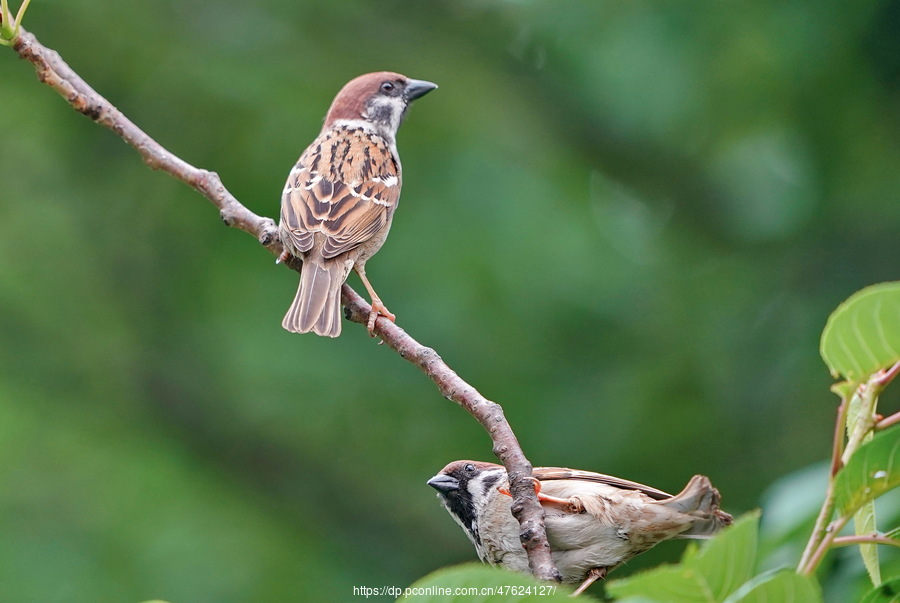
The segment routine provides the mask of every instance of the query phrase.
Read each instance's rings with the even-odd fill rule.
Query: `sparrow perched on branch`
[[[681,493],[674,496],[648,486],[598,473],[561,468],[546,467],[532,470],[535,489],[545,514],[544,522],[553,558],[566,583],[581,584],[574,594],[579,594],[592,583],[635,556],[670,538],[705,538],[732,522],[732,516],[719,510],[720,495],[705,476],[695,475]],[[525,573],[529,572],[528,560],[519,538],[520,527],[510,511],[511,499],[505,467],[492,463],[462,460],[450,463],[426,483],[436,489],[443,505],[472,541],[481,560],[486,563]]]
[[[401,166],[395,142],[396,134],[410,103],[438,86],[430,82],[411,79],[398,73],[378,72],[359,76],[345,85],[335,98],[326,116],[321,133],[303,153],[289,175],[282,196],[279,232],[285,249],[280,261],[292,255],[303,259],[299,290],[281,325],[287,330],[302,333],[312,331],[323,336],[336,337],[341,333],[340,290],[352,267],[358,273],[372,300],[372,308],[367,325],[371,336],[378,315],[394,319],[372,287],[365,274],[365,263],[382,245],[388,233],[401,191]]]

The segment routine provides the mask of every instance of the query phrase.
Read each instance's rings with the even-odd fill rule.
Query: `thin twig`
[[[850,536],[838,538],[837,534],[851,517],[838,517],[834,522],[828,523],[834,512],[834,484],[836,475],[872,431],[887,428],[900,421],[900,413],[878,420],[875,410],[879,394],[900,372],[900,361],[888,369],[880,371],[858,386],[849,399],[842,399],[835,428],[830,476],[824,501],[812,533],[798,565],[797,573],[811,575],[823,558],[829,547],[853,544],[887,544],[897,546],[897,541],[876,535],[870,536]],[[850,426],[845,425],[852,405],[854,409]],[[847,443],[844,436],[845,428],[847,432]]]
[[[820,545],[825,539],[827,535],[828,523],[834,511],[834,479],[830,477],[825,495],[825,499],[818,515],[815,526],[805,549],[798,564],[797,573],[803,574],[807,574],[812,559],[816,554]]]
[[[810,576],[814,574],[816,569],[833,543],[834,540],[850,519],[850,516],[841,516],[828,525],[825,536],[804,565],[802,562],[797,572],[802,575]]]
[[[891,383],[900,373],[900,362],[897,362],[891,367],[880,372],[877,379],[877,384],[883,388]]]
[[[900,412],[894,414],[884,418],[877,423],[874,428],[877,432],[878,431],[884,430],[900,422]]]
[[[75,109],[99,124],[107,127],[136,149],[148,166],[167,173],[197,190],[220,210],[220,216],[225,223],[253,235],[276,256],[282,250],[275,223],[272,219],[258,216],[241,204],[227,190],[216,173],[194,167],[171,153],[146,134],[103,97],[95,91],[62,60],[58,53],[41,45],[32,34],[22,30],[11,46],[20,56],[34,65],[39,80],[53,88]]]
[[[832,547],[838,547],[855,545],[860,544],[878,544],[896,547],[900,547],[900,540],[893,539],[877,533],[876,534],[851,536],[836,537],[832,543]]]
[[[824,500],[809,540],[801,556],[797,572],[802,572],[818,548],[818,546],[825,537],[828,523],[833,515],[834,505],[834,479],[843,465],[842,458],[844,446],[844,434],[847,411],[849,403],[848,399],[842,399],[838,409],[836,422],[833,437],[831,468]]]
[[[900,362],[896,362],[892,367],[883,371],[878,375],[877,380],[878,385],[883,388],[890,384],[900,373]],[[884,418],[880,418],[875,425],[873,429],[876,431],[884,430],[900,422],[900,412],[899,412]]]
[[[843,398],[838,409],[832,451],[831,469],[823,503],[818,515],[812,532],[798,564],[797,573],[804,573],[814,555],[827,534],[828,523],[831,519],[834,511],[834,478],[842,466],[842,459],[844,439],[844,432],[849,399]]]
[[[168,151],[152,139],[93,89],[62,60],[58,53],[41,45],[34,36],[23,29],[12,43],[13,50],[21,57],[34,65],[39,80],[55,89],[73,108],[114,132],[135,149],[151,168],[166,172],[197,190],[217,207],[225,224],[251,234],[277,257],[283,251],[274,220],[254,214],[229,193],[216,173],[194,167]],[[375,331],[387,345],[425,372],[438,387],[443,395],[461,406],[475,417],[489,433],[493,443],[493,450],[507,469],[513,497],[512,510],[521,527],[520,537],[528,556],[530,568],[537,579],[559,582],[561,577],[552,560],[543,522],[543,510],[537,499],[531,480],[532,467],[526,458],[499,404],[488,400],[455,373],[434,350],[421,345],[395,324],[381,317],[376,323]],[[342,289],[342,298],[349,319],[365,325],[371,307],[346,283]],[[288,265],[296,271],[301,267],[299,261],[289,261]]]

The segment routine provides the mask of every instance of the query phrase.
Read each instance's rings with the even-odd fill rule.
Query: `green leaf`
[[[887,581],[876,588],[868,592],[860,601],[860,603],[897,603],[900,599],[900,576]]]
[[[894,427],[876,435],[872,440],[862,445],[835,477],[835,501],[836,507],[841,516],[847,516],[854,513],[865,503],[900,485],[900,427]]]
[[[726,599],[724,603],[814,603],[823,601],[820,587],[814,578],[800,575],[792,570],[782,569],[777,569],[759,575],[747,582]]]
[[[870,535],[876,532],[877,528],[875,516],[875,504],[873,499],[863,504],[856,512],[854,516],[854,528],[856,535],[862,536],[866,535]],[[878,549],[876,544],[864,543],[858,546],[860,554],[872,582],[876,586],[881,583],[881,578]]]
[[[570,593],[572,589],[554,584],[542,583],[529,576],[479,564],[465,564],[438,570],[422,578],[406,589],[406,593],[397,593],[393,596],[403,595],[400,601],[410,601],[418,603],[490,603],[523,602],[531,603],[564,602],[571,603]],[[578,600],[596,600],[583,594]]]
[[[699,552],[694,548],[689,548],[679,565],[661,567],[620,580],[613,581],[607,584],[607,592],[615,598],[636,597],[646,600],[675,601],[682,603],[720,603],[751,577],[755,566],[759,512],[743,515],[732,527],[726,529],[705,544]]]
[[[870,286],[854,294],[838,307],[829,318],[822,335],[819,351],[834,378],[842,377],[851,382],[858,383],[877,370],[888,367],[900,360],[900,281]]]

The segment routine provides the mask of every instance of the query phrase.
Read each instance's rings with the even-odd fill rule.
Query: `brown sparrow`
[[[553,559],[566,583],[581,584],[574,594],[579,594],[592,583],[635,556],[670,538],[705,538],[732,522],[732,516],[719,510],[720,495],[705,476],[695,475],[682,492],[674,496],[644,485],[597,473],[561,468],[548,467],[533,469],[535,488],[544,511],[544,520]],[[520,526],[510,511],[511,500],[505,467],[492,463],[462,460],[451,463],[426,483],[436,489],[443,505],[472,541],[481,560],[486,563],[525,573],[529,572],[528,560],[519,538]]]
[[[383,304],[366,277],[365,262],[378,251],[387,236],[401,191],[401,166],[394,139],[410,102],[437,88],[432,82],[410,79],[398,73],[379,72],[359,76],[344,86],[335,98],[326,116],[321,133],[303,153],[289,175],[282,196],[279,231],[285,250],[279,262],[293,255],[303,260],[299,291],[281,324],[287,331],[303,333],[311,331],[323,336],[336,337],[341,333],[340,290],[352,267],[358,273],[373,302],[367,328],[372,335],[377,316],[382,315],[393,321],[394,317]]]

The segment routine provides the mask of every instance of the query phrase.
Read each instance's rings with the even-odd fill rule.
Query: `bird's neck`
[[[326,123],[322,131],[330,129],[358,130],[381,137],[394,150],[396,145],[395,138],[396,134],[393,129],[384,125],[372,122],[362,119],[337,119]]]

